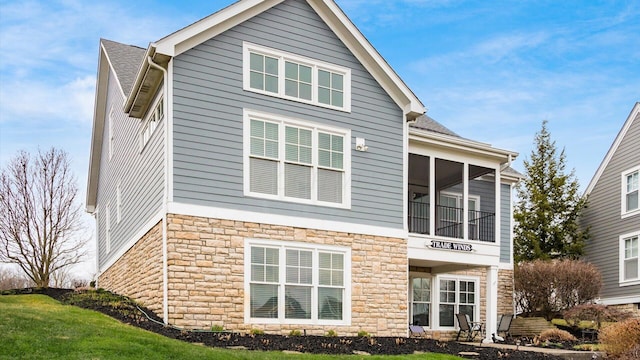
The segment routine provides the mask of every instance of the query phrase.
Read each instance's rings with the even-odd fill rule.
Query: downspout
[[[153,61],[152,56],[147,57],[148,64],[152,67],[162,71],[164,88],[163,93],[163,112],[165,117],[164,122],[165,131],[164,136],[165,137],[164,142],[165,149],[164,156],[164,167],[165,179],[163,199],[162,210],[162,261],[163,283],[163,322],[168,325],[168,277],[167,232],[167,221],[168,183],[166,178],[166,174],[168,170],[168,130],[168,99],[166,98],[168,95],[168,81],[167,70]]]

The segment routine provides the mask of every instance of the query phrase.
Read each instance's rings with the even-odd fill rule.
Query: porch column
[[[463,210],[462,218],[463,228],[463,239],[468,240],[469,238],[469,210],[470,210],[468,205],[469,201],[469,164],[465,162],[463,165],[463,197],[461,207]]]
[[[436,204],[440,201],[436,199],[437,193],[435,187],[435,176],[436,178],[435,169],[435,156],[429,156],[429,219],[429,235],[434,236],[436,233],[435,229],[436,227]]]
[[[485,312],[486,316],[485,320],[486,322],[485,326],[486,332],[485,342],[492,342],[492,334],[497,334],[497,324],[498,290],[498,266],[487,266],[486,285],[486,310]]]

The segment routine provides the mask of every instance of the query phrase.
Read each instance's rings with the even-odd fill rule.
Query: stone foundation
[[[130,249],[98,278],[98,286],[116,293],[128,296],[158,314],[162,314],[163,289],[162,272],[162,222],[159,222],[148,232]]]
[[[632,304],[610,305],[607,307],[617,310],[621,312],[627,313],[632,317],[636,318],[640,318],[640,304],[636,304],[632,303]]]
[[[356,335],[361,329],[375,336],[407,336],[407,275],[408,265],[406,240],[399,238],[389,238],[355,234],[215,219],[169,214],[168,219],[168,234],[169,322],[181,327],[194,328],[210,328],[215,325],[234,331],[248,331],[254,328],[270,333],[288,334],[292,330],[306,330],[307,334],[318,336],[334,329],[339,335]],[[290,325],[272,324],[244,324],[244,241],[248,238],[254,238],[351,247],[351,326]]]

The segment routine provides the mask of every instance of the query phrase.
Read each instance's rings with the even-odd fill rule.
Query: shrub
[[[640,359],[640,344],[638,344],[621,354],[618,358],[618,360],[635,360]]]
[[[619,357],[638,350],[634,348],[640,343],[640,319],[636,318],[632,318],[624,321],[615,323],[605,327],[600,331],[599,338],[600,342],[604,345],[605,350],[610,356]]]
[[[357,336],[360,337],[369,337],[371,336],[367,331],[361,330],[359,332],[358,330]]]
[[[570,333],[566,331],[558,329],[546,329],[541,333],[539,337],[540,341],[563,342],[573,341],[577,341],[576,337]]]
[[[325,335],[327,337],[335,337],[337,336],[337,332],[335,330],[331,329],[330,331],[329,329]]]
[[[250,332],[250,334],[255,335],[263,335],[264,333],[264,331],[260,329],[251,329]]]
[[[222,332],[224,331],[224,327],[220,325],[214,325],[211,327],[211,331],[214,332]]]
[[[602,283],[602,277],[597,268],[592,264],[577,260],[558,260],[552,261],[537,260],[530,262],[524,262],[517,265],[514,272],[515,294],[517,306],[526,314],[544,316],[547,320],[551,320],[553,316],[563,311],[582,304],[588,303],[598,296]]]
[[[580,321],[590,321],[594,323],[596,329],[600,329],[602,326],[602,322],[613,322],[623,320],[629,317],[628,313],[621,312],[613,308],[608,307],[604,305],[590,304],[583,304],[571,308],[563,313],[563,317],[569,326],[576,327],[580,327]]]
[[[296,330],[291,330],[289,334],[289,336],[302,336],[302,332],[300,330],[294,329]]]

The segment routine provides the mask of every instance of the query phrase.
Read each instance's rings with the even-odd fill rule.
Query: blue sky
[[[635,0],[616,1],[558,0],[515,1],[413,0],[336,0],[344,11],[429,109],[428,114],[462,136],[521,153],[514,168],[523,171],[521,160],[530,156],[535,132],[539,130],[542,120],[548,120],[551,133],[558,146],[566,149],[568,169],[574,168],[584,190],[640,95],[640,2]],[[188,1],[90,1],[76,0],[14,1],[0,0],[0,166],[4,166],[19,148],[31,151],[56,145],[70,153],[83,200],[88,164],[99,41],[100,37],[147,48],[147,44],[235,2],[231,0]]]

